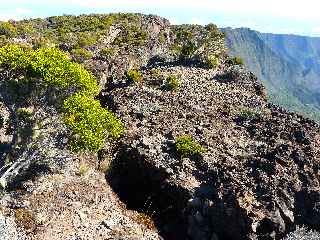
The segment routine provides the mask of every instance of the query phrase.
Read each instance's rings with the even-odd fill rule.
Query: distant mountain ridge
[[[234,29],[230,28],[226,28],[222,29],[226,34],[226,41],[230,54],[242,57],[248,68],[256,74],[263,82],[269,90],[271,100],[291,110],[305,113],[309,116],[316,119],[320,120],[320,38],[294,35],[282,34],[261,33],[247,28],[240,28]]]

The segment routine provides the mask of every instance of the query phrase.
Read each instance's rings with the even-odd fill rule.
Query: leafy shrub
[[[235,56],[237,57],[229,57],[227,61],[229,64],[236,65],[244,65],[244,62],[242,58]]]
[[[82,62],[86,60],[91,59],[93,56],[93,54],[89,51],[83,48],[75,48],[77,49],[73,49],[71,52],[74,58],[77,62]]]
[[[209,56],[207,60],[207,63],[208,67],[212,69],[212,68],[216,68],[219,64],[219,58],[215,56]]]
[[[151,69],[150,73],[153,78],[158,78],[162,76],[161,71],[159,68],[153,68],[155,69]]]
[[[65,114],[65,121],[67,125],[71,128],[74,134],[71,142],[70,146],[73,151],[78,151],[82,149],[87,149],[94,152],[99,150],[103,147],[106,131],[110,139],[116,139],[120,137],[123,133],[123,126],[120,120],[110,111],[108,109],[102,108],[99,101],[85,95],[81,93],[77,93],[65,100],[64,104]]]
[[[88,166],[86,164],[82,164],[79,166],[79,170],[78,174],[81,176],[82,176],[86,175],[89,170]]]
[[[165,43],[167,38],[166,37],[165,33],[163,32],[162,31],[159,35],[159,42],[160,44],[164,44]]]
[[[57,49],[51,48],[41,48],[35,51],[16,45],[6,45],[0,49],[0,67],[19,72],[27,79],[31,77],[36,77],[42,84],[62,90],[74,92],[75,90],[79,91],[64,100],[64,104],[65,122],[72,131],[72,139],[70,143],[71,150],[83,150],[98,151],[103,147],[105,136],[108,135],[110,139],[115,139],[119,137],[123,134],[124,128],[120,120],[108,110],[101,107],[100,102],[93,98],[99,93],[99,88],[96,80],[92,74],[87,71],[80,65],[71,61],[67,54]],[[20,110],[24,113],[24,110]]]
[[[86,32],[80,32],[82,33],[78,33],[78,38],[77,42],[76,47],[81,48],[89,46],[91,46],[97,43],[99,37],[96,33]]]
[[[241,120],[245,121],[249,121],[254,120],[260,117],[260,113],[257,111],[252,109],[246,108],[242,109],[238,115],[238,118]]]
[[[178,153],[181,157],[188,157],[196,155],[199,155],[205,152],[206,150],[205,148],[198,143],[194,141],[192,137],[189,135],[183,135],[176,138],[176,149]]]
[[[132,69],[127,72],[127,76],[128,80],[132,81],[137,83],[142,81],[143,79],[143,74],[139,71],[135,69]]]
[[[171,75],[167,77],[166,80],[166,88],[169,90],[176,90],[178,89],[180,85],[180,81],[178,80],[177,76]]]
[[[31,120],[33,113],[31,109],[25,108],[18,108],[17,111],[17,115],[20,121],[21,120],[27,122],[29,122]]]
[[[104,48],[102,49],[101,49],[99,53],[102,58],[103,56],[103,59],[108,60],[112,58],[110,57],[112,57],[114,53],[114,49],[112,48]]]
[[[0,23],[0,35],[4,35],[8,37],[15,37],[17,34],[17,29],[12,23],[8,22],[4,22]]]
[[[43,48],[36,51],[32,53],[32,61],[31,63],[32,69],[37,76],[41,76],[46,83],[52,86],[57,87],[61,89],[66,89],[71,87],[75,87],[80,91],[90,96],[96,96],[99,92],[99,88],[96,80],[94,76],[77,63],[71,62],[69,56],[65,53],[57,49],[53,48]]]
[[[189,58],[191,58],[193,55],[196,49],[196,47],[194,43],[192,42],[188,42],[188,43],[182,46],[181,53],[182,57]]]
[[[124,26],[124,28],[114,41],[114,44],[119,46],[120,47],[128,45],[129,46],[136,46],[134,47],[140,46],[144,44],[148,36],[147,32],[144,31],[140,29],[136,26]]]

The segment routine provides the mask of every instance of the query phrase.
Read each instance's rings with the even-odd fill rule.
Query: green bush
[[[36,77],[42,84],[62,90],[77,90],[79,91],[64,100],[64,106],[65,122],[72,131],[70,146],[72,150],[84,150],[97,151],[103,147],[106,135],[115,140],[123,134],[124,128],[120,120],[108,110],[101,107],[100,102],[93,98],[99,93],[99,88],[96,80],[92,74],[87,71],[80,65],[71,61],[67,54],[57,49],[51,48],[41,48],[35,51],[16,45],[6,45],[0,49],[0,67],[17,71],[27,79],[31,77]]]
[[[227,61],[231,64],[234,65],[244,65],[244,62],[242,58],[236,56],[234,57],[229,57]]]
[[[114,49],[112,48],[104,48],[102,49],[101,49],[99,53],[101,57],[102,57],[106,60],[112,59],[111,58],[114,54]]]
[[[147,39],[148,35],[147,32],[144,31],[140,29],[136,26],[124,26],[124,28],[116,38],[114,41],[114,44],[119,46],[120,47],[128,45],[129,46],[135,46],[135,47],[143,45]]]
[[[178,76],[171,75],[167,77],[166,80],[166,88],[169,90],[177,90],[180,86],[180,82],[177,77]]]
[[[245,108],[241,110],[238,115],[239,118],[244,121],[248,121],[256,119],[260,117],[260,112],[259,112],[256,110],[248,108]]]
[[[198,143],[195,141],[193,139],[190,135],[183,135],[176,138],[176,149],[178,153],[181,157],[190,157],[195,155],[199,155],[207,151],[206,150],[206,149]]]
[[[102,108],[99,101],[92,98],[84,95],[82,93],[78,93],[65,100],[64,104],[65,114],[65,121],[67,125],[71,128],[74,134],[71,142],[70,146],[73,151],[78,151],[82,149],[87,149],[91,151],[95,152],[99,150],[103,147],[104,142],[106,133],[107,133],[110,139],[116,139],[120,137],[123,133],[123,126],[120,120],[110,111],[104,108]]]
[[[17,30],[17,29],[12,23],[8,22],[4,22],[0,23],[0,35],[4,35],[8,37],[14,37],[16,36],[18,31]]]
[[[30,122],[32,118],[33,114],[32,110],[27,108],[18,108],[17,111],[17,115],[20,121],[21,120],[25,122]]]
[[[135,69],[130,69],[132,70],[128,70],[127,75],[128,80],[132,81],[136,83],[138,83],[142,81],[143,79],[143,74],[139,71]]]
[[[72,53],[74,59],[78,62],[82,62],[86,60],[91,59],[93,56],[93,54],[89,51],[83,48],[75,48],[77,49],[72,49],[71,53]]]
[[[81,48],[94,45],[95,44],[96,44],[99,38],[98,34],[96,33],[86,32],[82,32],[77,34],[78,38],[77,42],[76,47]]]
[[[85,164],[81,164],[79,167],[78,175],[80,176],[84,176],[88,173],[89,169],[89,167]]]
[[[219,58],[215,56],[209,56],[207,60],[207,64],[210,69],[216,68],[219,64]]]

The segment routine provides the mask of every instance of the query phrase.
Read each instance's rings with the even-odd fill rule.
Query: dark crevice
[[[165,240],[184,240],[188,239],[187,234],[187,220],[183,213],[189,196],[187,191],[178,186],[172,185],[166,181],[167,176],[166,172],[152,166],[135,150],[126,150],[123,148],[118,154],[116,159],[114,160],[111,168],[106,177],[109,183],[122,202],[125,203],[128,209],[137,211],[151,217],[161,237]]]

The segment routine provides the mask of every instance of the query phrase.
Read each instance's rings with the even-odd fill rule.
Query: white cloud
[[[17,8],[12,11],[8,11],[4,13],[1,13],[0,18],[0,20],[5,21],[14,19],[15,20],[20,20],[29,16],[32,14],[32,10],[28,9],[21,8]]]
[[[311,29],[312,34],[319,36],[320,36],[320,27],[314,27],[313,29],[312,27],[312,31]]]

